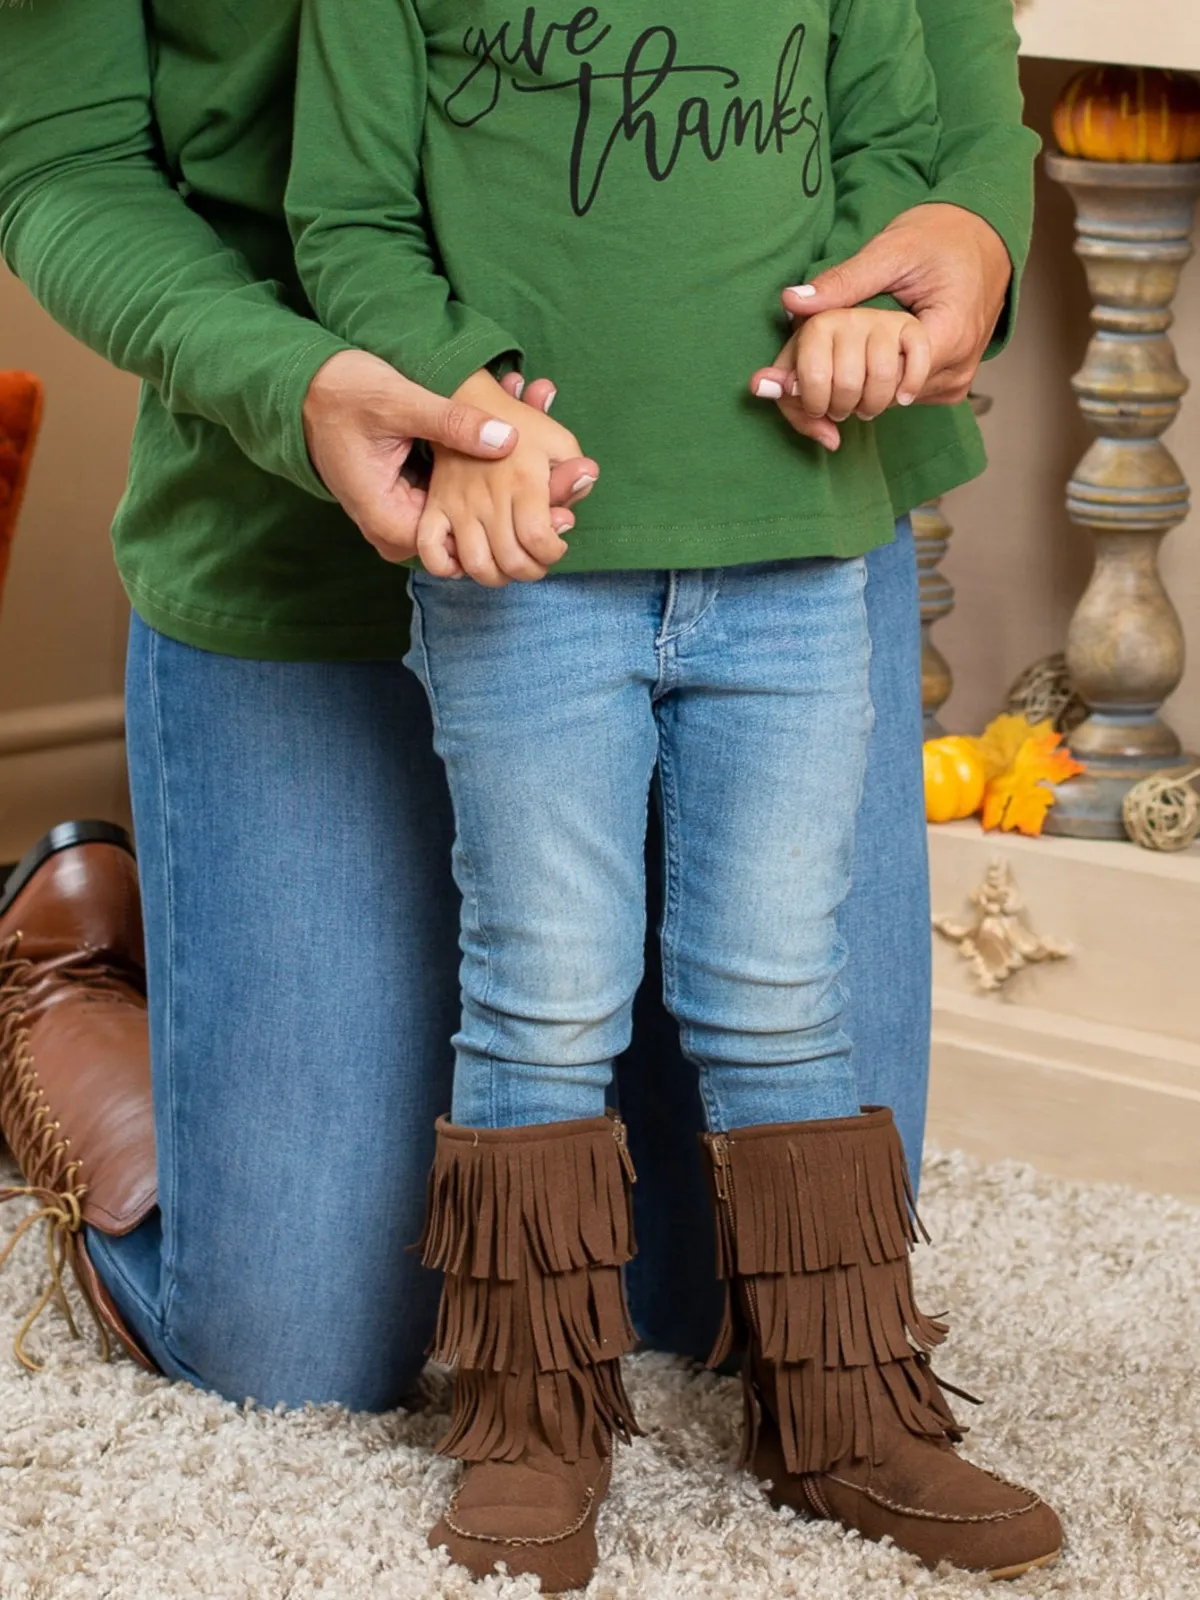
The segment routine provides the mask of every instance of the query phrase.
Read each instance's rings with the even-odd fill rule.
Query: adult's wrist
[[[1012,213],[1000,197],[983,181],[977,182],[966,175],[939,183],[927,205],[952,210],[956,213],[955,222],[971,230],[985,259],[990,259],[994,272],[1006,274],[1004,296],[991,337],[982,359],[988,360],[1001,353],[1007,346],[1015,329],[1022,276],[1031,245],[1031,229]]]
[[[307,492],[328,504],[338,499],[325,483],[318,467],[314,442],[334,408],[341,383],[339,363],[344,356],[357,354],[348,345],[321,330],[323,337],[293,363],[284,381],[287,397],[283,413],[288,419],[286,448],[293,465],[292,478]]]

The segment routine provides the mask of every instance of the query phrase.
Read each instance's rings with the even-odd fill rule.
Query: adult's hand
[[[365,352],[345,351],[331,358],[316,374],[305,399],[303,417],[310,457],[323,482],[385,561],[403,562],[416,555],[416,529],[425,500],[424,489],[404,474],[416,440],[437,442],[480,459],[501,459],[512,452],[519,430],[470,406],[440,397],[401,376],[388,363]],[[596,463],[582,459],[557,466],[550,480],[555,529],[566,533],[575,523],[570,507],[586,496],[598,477]],[[554,397],[553,386],[542,380],[525,390],[527,400],[545,411]],[[522,386],[515,377],[506,386],[514,393]]]
[[[857,305],[880,294],[890,294],[920,318],[932,345],[932,368],[921,392],[904,398],[926,404],[955,404],[965,399],[1002,313],[1012,278],[1012,265],[1006,247],[994,229],[978,215],[952,204],[928,203],[903,213],[849,261],[819,274],[811,284],[787,289],[782,297],[785,308],[796,317]],[[830,445],[836,430],[830,420],[808,418],[790,398],[795,373],[771,366],[755,374],[751,387],[763,398],[778,401],[796,430]]]

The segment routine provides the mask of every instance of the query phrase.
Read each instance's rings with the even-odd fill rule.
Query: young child
[[[744,1354],[747,1461],[782,1503],[894,1540],[924,1558],[1011,1574],[1054,1558],[1061,1530],[1039,1498],[969,1466],[926,1354],[946,1332],[915,1309],[908,1271],[913,1222],[903,1155],[888,1112],[860,1110],[843,1018],[836,913],[845,893],[871,719],[863,554],[891,536],[894,517],[868,419],[922,390],[930,356],[918,321],[890,304],[813,318],[784,350],[805,410],[842,422],[840,449],[825,451],[750,398],[746,378],[779,348],[779,288],[844,257],[928,192],[938,144],[937,102],[913,0],[599,0],[595,5],[464,0],[307,0],[290,205],[302,278],[322,322],[430,387],[473,400],[521,429],[513,457],[483,466],[437,449],[419,545],[411,666],[427,687],[458,823],[454,865],[462,894],[463,1004],[452,1117],[440,1123],[423,1254],[446,1274],[435,1355],[457,1368],[454,1421],[442,1448],[468,1467],[434,1540],[479,1576],[502,1561],[556,1593],[588,1582],[614,1438],[638,1432],[619,1366],[633,1342],[621,1277],[633,1250],[623,1125],[604,1108],[642,970],[646,804],[655,786],[665,835],[664,994],[701,1078],[727,1317],[713,1362]],[[549,466],[582,454],[571,433],[507,400],[497,378],[525,359],[560,382],[562,413],[604,471],[566,543],[549,525]]]

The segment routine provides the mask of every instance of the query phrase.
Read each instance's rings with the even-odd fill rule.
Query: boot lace
[[[60,1307],[73,1338],[81,1337],[65,1289],[64,1276],[69,1267],[100,1336],[103,1358],[110,1358],[110,1340],[78,1268],[78,1243],[83,1227],[82,1203],[88,1188],[80,1179],[80,1163],[71,1157],[69,1144],[45,1099],[30,1051],[26,1012],[31,982],[45,970],[20,957],[21,934],[0,945],[0,1128],[27,1181],[24,1185],[0,1187],[0,1205],[21,1198],[35,1201],[35,1208],[23,1218],[0,1255],[1,1272],[26,1234],[44,1221],[49,1279],[13,1341],[16,1358],[28,1371],[39,1372],[43,1366],[25,1349],[26,1338],[52,1301]],[[117,971],[98,964],[84,951],[81,960],[69,956],[53,969],[88,982],[120,981]]]

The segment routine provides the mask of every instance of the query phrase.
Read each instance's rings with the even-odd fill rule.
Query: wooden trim
[[[1197,21],[1196,0],[1029,0],[1018,12],[1018,27],[1022,36],[1022,53],[1027,56],[1074,61],[1140,65],[1200,71],[1200,26]]]
[[[0,713],[0,757],[5,757],[123,739],[125,726],[124,707],[122,696],[108,696],[79,701]]]
[[[985,1160],[1018,1159],[1054,1175],[1087,1182],[1113,1182],[1200,1200],[1200,1047],[1170,1037],[995,1004],[941,991],[935,997],[930,1133],[939,1145],[965,1149]]]

